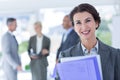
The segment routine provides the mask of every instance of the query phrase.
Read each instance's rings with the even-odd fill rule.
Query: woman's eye
[[[86,20],[86,23],[92,21],[90,20]]]
[[[75,23],[77,24],[81,24],[81,22],[79,21],[77,22]]]

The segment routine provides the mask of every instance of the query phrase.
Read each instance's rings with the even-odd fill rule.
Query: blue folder
[[[97,59],[97,57],[92,57],[83,59],[79,60],[75,60],[66,62],[59,63],[57,66],[58,73],[61,80],[102,80],[100,73],[99,67]]]

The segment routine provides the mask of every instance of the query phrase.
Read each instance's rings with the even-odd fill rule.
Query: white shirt
[[[42,46],[43,36],[39,37],[38,35],[37,37],[36,50],[37,54],[39,54],[42,48]]]
[[[88,51],[84,46],[81,42],[81,44],[83,51],[84,55],[94,55],[98,54],[98,40],[96,44],[90,51],[90,54]]]
[[[63,39],[63,43],[67,38],[68,34],[73,30],[73,27],[69,28],[69,29],[65,31]]]

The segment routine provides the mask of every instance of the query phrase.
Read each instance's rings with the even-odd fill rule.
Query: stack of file
[[[100,56],[98,55],[93,55],[89,56],[85,56],[75,57],[61,58],[61,63],[57,64],[57,71],[61,80],[103,80],[102,75],[102,71],[101,67]]]

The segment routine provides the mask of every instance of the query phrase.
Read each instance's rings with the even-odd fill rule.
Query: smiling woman
[[[61,53],[60,58],[65,57],[83,56],[90,55],[100,55],[101,61],[102,70],[103,80],[120,80],[120,75],[119,77],[120,71],[120,62],[119,64],[120,58],[120,50],[118,49],[116,49],[105,44],[98,39],[95,34],[96,30],[96,28],[97,30],[101,21],[99,14],[95,8],[93,8],[95,7],[89,4],[85,3],[83,4],[81,4],[77,6],[71,11],[70,16],[71,20],[72,20],[74,27],[74,28],[76,32],[79,36],[81,40],[80,41],[78,44],[69,49],[62,52]]]
[[[95,43],[96,45],[96,42],[95,31],[98,26],[98,23],[94,21],[94,19],[90,13],[86,12],[81,12],[83,13],[76,13],[73,18],[74,18],[74,22],[75,26],[74,24],[75,30],[80,37],[81,37],[81,41],[84,43],[86,43],[86,39],[88,41],[95,41],[94,45]],[[95,45],[90,46],[92,47]]]
[[[86,5],[83,4],[79,5],[80,6],[74,8],[73,12],[71,12],[70,16],[71,14],[71,19],[73,22],[75,30],[80,37],[81,39],[81,41],[83,44],[89,51],[90,53],[90,49],[91,49],[95,46],[97,42],[95,34],[96,28],[97,30],[101,21],[99,15],[99,14],[94,7],[88,4]],[[77,8],[80,7],[79,9]]]

